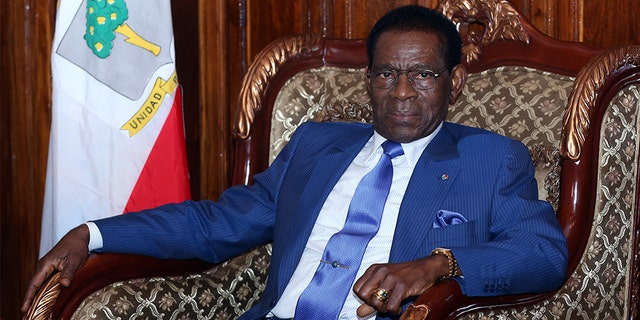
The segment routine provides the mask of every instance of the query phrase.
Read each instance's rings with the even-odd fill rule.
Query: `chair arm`
[[[58,284],[60,273],[53,273],[36,294],[31,306],[23,319],[70,319],[74,312],[86,297],[105,286],[115,282],[136,278],[160,276],[171,276],[198,272],[206,270],[214,266],[213,264],[198,260],[183,260],[161,259],[138,255],[104,253],[106,254],[91,254],[85,264],[78,269],[69,287],[64,287]]]
[[[438,283],[421,294],[407,309],[399,320],[432,320],[455,319],[464,313],[482,309],[509,308],[519,306],[530,305],[548,298],[553,295],[556,291],[541,293],[529,293],[499,296],[479,297],[468,297],[462,294],[461,288],[457,282],[453,280],[445,280]]]
[[[421,320],[444,319],[459,307],[465,303],[466,298],[463,294],[458,283],[453,280],[445,280],[436,284],[420,295],[407,309],[399,320]]]

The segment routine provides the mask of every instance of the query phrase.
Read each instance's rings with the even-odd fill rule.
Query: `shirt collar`
[[[404,158],[409,166],[414,167],[421,156],[423,152],[439,131],[440,131],[443,125],[442,121],[433,132],[427,136],[411,142],[401,144],[404,152]],[[373,156],[382,153],[381,144],[387,140],[387,139],[383,137],[377,132],[374,131],[373,139],[365,159],[369,162]]]

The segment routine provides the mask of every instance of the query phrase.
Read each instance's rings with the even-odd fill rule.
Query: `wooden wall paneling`
[[[420,5],[431,8],[435,8],[437,5],[437,0],[419,0],[418,3]]]
[[[11,150],[9,141],[10,133],[10,118],[11,92],[12,82],[8,72],[10,66],[11,56],[8,51],[13,50],[9,45],[10,41],[9,36],[14,34],[14,32],[9,33],[9,30],[7,22],[10,3],[6,1],[0,3],[0,45],[2,45],[0,52],[0,319],[5,308],[3,301],[4,291],[4,286],[5,262],[6,258],[3,254],[4,246],[7,242],[5,229],[8,227],[10,209],[9,204],[9,195],[10,189],[8,182],[11,175]]]
[[[54,9],[55,1],[45,1],[26,0],[22,1],[3,1],[0,12],[2,43],[2,69],[0,73],[2,96],[2,125],[8,127],[2,131],[3,144],[8,145],[9,157],[2,160],[3,172],[1,184],[3,185],[1,222],[0,259],[0,293],[1,297],[0,316],[4,319],[20,319],[21,315],[19,310],[28,280],[34,269],[38,254],[41,217],[51,112],[50,85],[50,66],[49,61],[53,32]]]
[[[334,30],[335,8],[335,0],[308,0],[302,1],[302,5],[300,9],[301,19],[300,18],[301,25],[299,29],[301,33],[312,33],[330,37],[333,35]]]
[[[583,41],[583,21],[582,23],[583,16],[584,0],[569,0],[565,1],[559,1],[557,9],[557,23],[558,25],[557,32],[555,36],[557,39],[569,41]]]
[[[535,26],[544,33],[553,37],[555,36],[557,32],[556,28],[557,16],[556,6],[557,2],[550,0],[530,0],[529,3],[529,10],[530,14],[529,19],[532,23]]]
[[[224,120],[228,123],[229,133],[229,150],[227,178],[226,184],[230,186],[232,179],[233,162],[234,154],[230,153],[233,147],[233,139],[230,132],[233,127],[233,122],[237,107],[242,77],[244,76],[249,65],[249,56],[247,40],[247,0],[229,0],[228,2],[226,15],[229,17],[226,24],[227,49],[226,54],[227,68],[227,77],[226,90],[228,105],[228,117]]]
[[[362,9],[356,7],[357,1],[351,0],[335,0],[335,6],[333,24],[333,33],[326,35],[335,38],[344,38],[353,39],[362,38],[361,33],[354,24],[354,20],[358,20],[358,17],[364,15],[361,11]]]
[[[581,25],[577,19],[581,19],[582,0],[567,0],[563,1],[553,0],[508,0],[511,5],[519,11],[538,29],[549,36],[563,40],[576,41],[580,39],[581,29]]]
[[[200,193],[200,119],[200,76],[199,49],[198,0],[172,0],[171,3],[174,32],[176,63],[176,68],[181,86],[182,86],[184,118],[188,164],[192,197],[199,197]]]
[[[387,0],[351,1],[347,0],[342,4],[345,10],[344,23],[345,23],[342,36],[343,37],[358,39],[367,37],[370,29],[380,17],[390,10],[400,6],[412,4],[417,4],[417,0],[395,0],[391,1]]]
[[[434,8],[438,0],[395,0],[397,1],[379,0],[360,1],[352,0],[308,0],[303,2],[301,13],[307,17],[307,26],[300,27],[300,32],[307,32],[319,34],[329,37],[354,39],[357,38],[366,38],[369,30],[378,18],[389,10],[399,6],[411,4],[417,4]]]
[[[246,38],[247,40],[247,50],[250,63],[254,56],[263,48],[276,39],[287,35],[308,32],[307,24],[307,11],[303,12],[303,8],[307,9],[306,0],[290,1],[285,3],[280,0],[246,0],[247,30]]]
[[[232,54],[234,49],[229,47],[229,24],[237,26],[238,17],[227,13],[228,8],[234,8],[238,2],[222,0],[199,0],[199,32],[198,39],[200,47],[199,52],[200,78],[199,131],[200,145],[199,152],[199,168],[200,192],[192,196],[196,199],[217,199],[222,191],[230,185],[230,179],[231,148],[232,142],[230,134],[230,105],[234,104],[229,96],[229,86],[230,64],[238,63],[240,56]]]
[[[225,84],[223,89],[225,97],[226,104],[219,106],[226,109],[225,113],[225,118],[219,120],[225,122],[226,129],[226,138],[225,173],[225,179],[216,185],[224,188],[215,191],[219,194],[231,185],[233,165],[233,137],[231,132],[233,127],[233,121],[236,110],[237,102],[242,78],[246,71],[248,64],[247,53],[246,49],[247,45],[246,37],[247,29],[246,0],[227,0],[224,8],[219,9],[225,11],[226,19],[224,26],[218,24],[219,32],[219,37],[225,37],[219,40],[225,41],[225,51],[220,51],[221,57],[225,64],[224,69],[225,74],[224,77]]]
[[[614,48],[627,45],[640,44],[640,8],[634,0],[600,1],[570,0],[508,0],[513,6],[525,15],[534,26],[549,36],[562,40],[582,42],[590,46],[605,48]]]
[[[618,47],[623,45],[640,44],[640,6],[636,0],[618,0],[616,1],[585,1],[584,6],[583,26],[584,32],[584,41],[586,44],[611,48]]]

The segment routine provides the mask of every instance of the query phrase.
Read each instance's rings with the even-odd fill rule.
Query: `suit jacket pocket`
[[[434,243],[434,247],[443,247],[447,248],[452,247],[469,246],[479,244],[476,227],[476,221],[472,220],[464,223],[455,224],[432,229],[427,236],[426,243]]]

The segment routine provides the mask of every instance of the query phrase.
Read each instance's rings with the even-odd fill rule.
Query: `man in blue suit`
[[[260,302],[243,315],[243,319],[282,319],[295,317],[306,290],[315,282],[320,266],[357,271],[355,281],[320,285],[316,302],[305,301],[307,318],[316,318],[314,311],[326,308],[335,288],[345,291],[346,298],[340,298],[338,312],[330,318],[358,319],[356,309],[362,315],[375,312],[380,319],[395,317],[412,299],[441,279],[450,278],[458,282],[463,293],[470,296],[488,296],[553,290],[562,284],[567,266],[566,242],[550,205],[538,199],[533,167],[527,148],[520,142],[483,130],[445,122],[448,105],[458,99],[466,78],[466,72],[460,61],[461,39],[453,24],[439,13],[419,6],[408,6],[392,10],[377,22],[368,39],[367,83],[374,113],[372,125],[351,123],[307,123],[300,126],[270,167],[264,172],[255,176],[253,185],[231,187],[216,201],[187,202],[91,222],[74,229],[40,260],[25,299],[25,308],[46,276],[56,269],[62,271],[61,284],[68,285],[75,271],[86,259],[88,250],[144,254],[165,258],[198,258],[213,262],[220,262],[266,243],[273,242],[273,254],[269,278]],[[358,266],[342,265],[340,259],[325,261],[323,254],[331,238],[345,227],[351,199],[359,182],[382,156],[385,140],[396,141],[402,148],[402,154],[392,159],[393,176],[377,231],[369,242]]]

